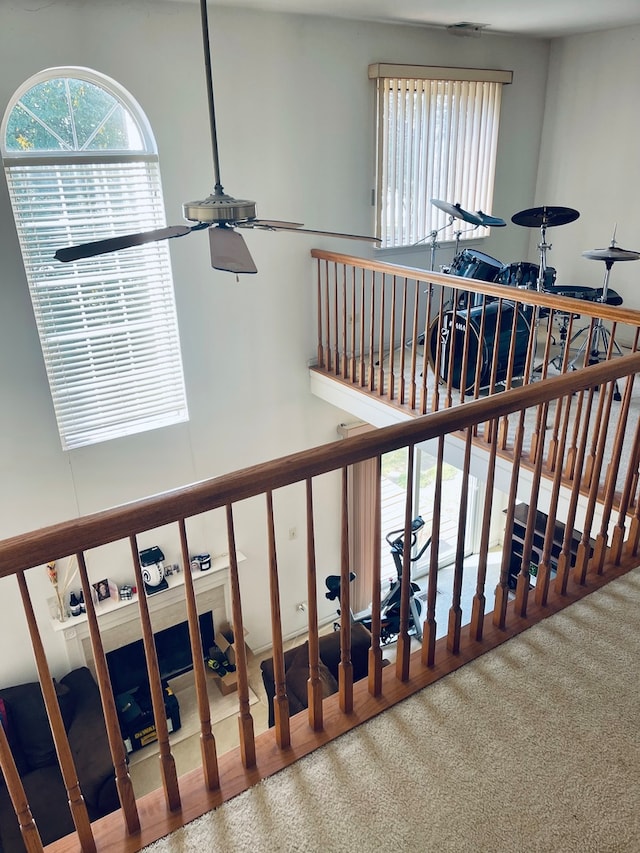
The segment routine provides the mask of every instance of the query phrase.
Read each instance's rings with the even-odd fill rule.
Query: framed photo
[[[92,585],[95,595],[95,599],[97,603],[103,602],[111,597],[111,588],[109,580],[106,578]]]

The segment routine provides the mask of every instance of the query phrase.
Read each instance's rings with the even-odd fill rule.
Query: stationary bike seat
[[[338,575],[330,575],[325,579],[325,583],[329,591],[326,594],[327,599],[334,600],[340,596],[341,577]],[[355,572],[350,572],[349,580],[350,582],[354,580],[356,576]]]

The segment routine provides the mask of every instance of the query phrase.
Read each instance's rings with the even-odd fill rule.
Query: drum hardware
[[[580,215],[578,211],[571,208],[554,206],[544,206],[520,211],[512,216],[512,222],[517,225],[528,227],[540,227],[541,241],[538,245],[540,256],[540,266],[536,289],[541,292],[544,288],[546,268],[546,251],[551,249],[553,245],[546,243],[546,234],[547,228],[566,224],[576,220]]]
[[[589,250],[581,254],[587,259],[604,261],[605,267],[603,286],[598,292],[598,297],[593,300],[604,304],[622,304],[622,299],[613,290],[609,292],[609,281],[612,265],[619,261],[635,261],[640,259],[640,252],[620,248],[616,245],[615,230],[610,245],[604,249]],[[583,343],[571,363],[571,367],[575,370],[575,364],[585,353],[590,342],[589,364],[596,364],[603,360],[608,353],[611,334],[606,327],[602,318],[598,316],[591,335],[587,334]],[[591,329],[591,324],[578,331],[578,335],[587,332]],[[622,355],[622,351],[614,340],[616,355]],[[620,398],[616,382],[616,392],[613,399],[619,400]]]
[[[536,283],[537,292],[543,292],[547,276],[547,251],[551,249],[553,245],[546,242],[546,236],[547,228],[567,224],[577,219],[581,215],[578,211],[572,208],[557,206],[543,206],[522,210],[512,216],[512,222],[517,225],[525,227],[540,227],[541,240],[538,246],[540,260],[538,276]],[[536,356],[539,319],[539,312],[534,306],[534,323],[535,327],[533,356],[531,362],[532,378],[535,371],[534,365]]]

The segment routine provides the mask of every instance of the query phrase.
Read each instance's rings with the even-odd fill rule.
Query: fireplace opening
[[[192,669],[193,664],[187,620],[155,633],[154,638],[161,678],[165,682]],[[143,643],[141,639],[107,653],[106,658],[112,684],[114,695],[132,692],[138,688],[149,684]],[[214,643],[213,611],[199,615],[200,633],[204,656]]]

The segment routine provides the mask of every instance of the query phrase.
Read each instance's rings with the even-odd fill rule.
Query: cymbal
[[[604,249],[591,250],[582,253],[583,257],[590,259],[601,260],[609,262],[624,261],[631,261],[640,259],[640,252],[622,249],[614,245],[611,245]]]
[[[528,227],[556,226],[566,224],[575,220],[580,216],[579,212],[571,208],[555,206],[542,206],[544,207],[533,208],[521,211],[512,216],[512,222],[517,225]]]
[[[480,224],[487,227],[501,227],[506,226],[506,222],[501,218],[486,214],[479,210],[475,215],[481,220]]]
[[[457,218],[474,225],[479,225],[483,224],[479,216],[475,214],[462,209],[459,203],[453,204],[444,201],[433,199],[431,199],[431,203],[439,209],[451,216]]]

